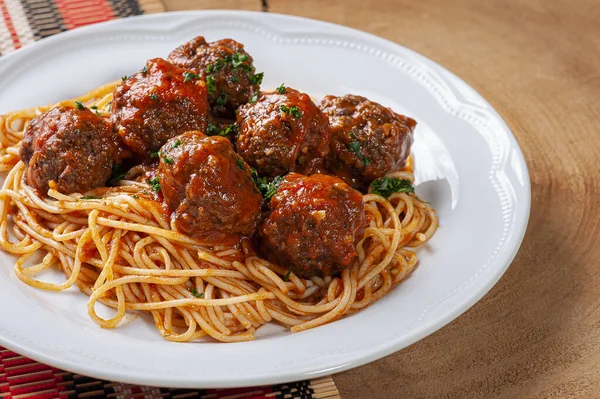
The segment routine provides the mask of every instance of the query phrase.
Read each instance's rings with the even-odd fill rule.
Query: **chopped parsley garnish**
[[[148,68],[146,64],[141,71],[142,74],[146,74],[148,72]]]
[[[160,98],[156,93],[152,93],[149,98],[154,101],[158,101]]]
[[[275,89],[278,93],[282,94],[286,94],[286,88],[283,82],[282,84]]]
[[[157,192],[161,190],[161,186],[158,178],[156,177],[152,179],[147,181],[147,182],[151,187],[153,191]]]
[[[157,151],[153,151],[155,152],[151,152],[150,155],[151,158],[158,158],[159,156],[159,152]]]
[[[132,194],[132,198],[136,199],[140,199],[139,198],[138,196],[134,194],[133,196]]]
[[[300,110],[298,106],[292,106],[290,107],[286,105],[282,105],[281,104],[280,109],[282,112],[287,113],[296,118],[298,118],[302,116],[302,112]]]
[[[200,77],[198,74],[186,71],[186,72],[183,73],[184,79],[184,83],[185,83],[193,79],[199,79]]]
[[[165,157],[162,158],[162,159],[164,163],[169,164],[167,165],[172,165],[174,162],[173,158]]]
[[[263,196],[266,201],[270,200],[277,191],[279,186],[283,180],[283,176],[278,176],[273,179],[270,183],[267,177],[259,177],[258,172],[253,167],[251,170],[252,177],[255,184]]]
[[[291,265],[288,269],[288,270],[283,279],[283,281],[288,282],[291,274],[292,272],[292,268]]]
[[[257,102],[259,96],[259,92],[255,92],[251,99],[250,98],[249,103],[253,103]]]
[[[228,95],[226,92],[222,91],[216,101],[217,104],[223,106],[225,105],[227,101]]]
[[[75,101],[76,107],[76,108],[80,110],[84,110],[86,108],[82,103],[81,101]]]
[[[195,288],[192,288],[191,291],[192,295],[200,299],[204,297],[204,293],[198,292],[197,291]]]
[[[89,108],[96,111],[95,112],[97,116],[101,116],[100,112],[98,111],[98,107],[97,105],[93,105]]]
[[[393,177],[383,177],[373,181],[371,184],[372,193],[380,195],[387,198],[396,192],[414,193],[414,188],[410,180],[404,179],[400,179]]]
[[[221,133],[224,131],[220,129],[215,125],[211,123],[208,123],[207,126],[206,131],[206,135],[209,136],[215,136],[226,135]]]
[[[237,124],[231,124],[226,127],[222,129],[220,129],[215,125],[211,123],[208,123],[206,131],[206,135],[211,136],[226,136],[231,133],[236,131],[237,129]]]
[[[223,69],[224,65],[229,62],[231,61],[231,56],[228,56],[224,58],[226,59],[219,59],[213,64],[207,65],[205,69],[206,73],[211,74],[209,73],[214,73],[218,72]]]
[[[243,64],[243,63],[249,59],[249,55],[239,52],[232,55],[232,64],[234,68],[237,68]]]
[[[209,96],[215,93],[216,89],[216,85],[214,77],[211,75],[210,75],[206,77],[206,84]]]
[[[235,75],[231,78],[231,82],[234,83],[238,83],[239,81],[239,77]]]
[[[94,196],[83,196],[78,199],[83,200],[87,200],[98,199],[102,199],[102,197]]]
[[[183,141],[179,139],[177,139],[174,144],[173,147],[174,148],[176,148],[182,145],[183,143]]]
[[[240,169],[244,171],[245,169],[246,171],[246,168],[244,162],[241,158],[236,158],[236,162],[240,168]]]
[[[129,77],[126,75],[121,77],[122,81],[124,81]]]
[[[123,171],[120,165],[118,164],[113,164],[112,168],[111,177],[109,181],[110,186],[111,185],[123,179],[123,178],[127,173],[127,171]]]
[[[256,84],[260,85],[262,82],[264,77],[264,73],[262,72],[260,73],[255,74],[249,78],[249,80],[250,84],[254,85]]]
[[[356,138],[354,134],[355,133],[350,132],[349,135],[352,140],[348,145],[349,150],[353,153],[360,159],[364,162],[365,166],[369,166],[370,162],[370,159],[364,156],[361,152],[361,144]]]

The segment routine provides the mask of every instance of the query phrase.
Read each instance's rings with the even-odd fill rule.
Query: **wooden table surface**
[[[365,366],[335,375],[334,379],[343,398],[600,398],[600,136],[600,0],[454,0],[369,0],[268,0],[268,11],[315,18],[354,27],[389,39],[412,49],[443,65],[470,84],[496,108],[510,126],[523,150],[531,175],[532,205],[529,225],[521,250],[503,278],[480,302],[448,326],[406,349]],[[261,10],[262,0],[163,0],[168,10],[221,8]]]

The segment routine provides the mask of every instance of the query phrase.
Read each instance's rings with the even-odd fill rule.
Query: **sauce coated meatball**
[[[153,152],[158,151],[163,144],[170,138],[191,130],[197,130],[204,131],[207,125],[207,117],[209,109],[205,84],[201,79],[190,78],[186,71],[159,58],[147,61],[145,68],[141,71],[124,80],[114,91],[111,119],[117,132],[125,146],[132,152],[139,162],[149,158]]]
[[[237,152],[262,175],[271,176],[281,175],[291,171],[307,174],[317,173],[320,169],[324,158],[329,151],[330,134],[326,117],[312,101],[308,95],[287,87],[284,93],[274,92],[261,95],[256,103],[252,103],[242,106],[238,111],[237,123],[239,127],[239,133],[237,143]]]
[[[308,278],[314,275],[323,276],[333,275],[348,267],[357,256],[354,244],[361,239],[366,219],[362,195],[338,178],[319,174],[308,177],[303,175],[292,173],[287,176],[270,202],[270,213],[259,228],[259,245],[262,252],[269,260],[284,267],[290,266],[295,274]]]
[[[225,117],[234,117],[234,112],[240,105],[248,103],[254,94],[258,92],[262,74],[256,75],[252,57],[245,51],[243,45],[231,39],[225,39],[212,42],[207,42],[204,37],[199,36],[172,51],[168,58],[169,61],[183,68],[194,71],[206,79],[209,95],[209,102],[215,115]]]
[[[249,236],[254,233],[261,214],[262,197],[254,185],[250,169],[235,152],[232,145],[226,138],[217,136],[209,137],[199,132],[187,132],[168,141],[162,148],[159,154],[160,159],[158,171],[158,176],[165,200],[173,212],[174,225],[178,231],[212,243],[234,243],[244,236]]]
[[[363,97],[352,95],[346,95],[341,97],[327,96],[322,100],[319,106],[328,117],[332,136],[329,155],[327,161],[327,167],[355,188],[364,189],[374,180],[383,176],[388,172],[401,169],[410,153],[410,149],[413,142],[413,133],[416,123],[413,119],[395,113],[390,109]]]
[[[82,193],[105,184],[110,177],[118,147],[117,138],[113,132],[110,124],[86,108],[77,109],[61,106],[50,110],[32,120],[25,131],[20,150],[20,158],[28,167],[25,175],[27,183],[45,195],[50,187],[62,193],[67,194],[78,192]]]

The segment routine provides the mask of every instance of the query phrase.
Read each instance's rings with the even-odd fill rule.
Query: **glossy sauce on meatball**
[[[163,146],[159,154],[158,176],[164,197],[168,205],[173,212],[172,216],[176,229],[181,232],[215,244],[237,243],[242,236],[249,236],[254,233],[261,215],[262,196],[254,185],[249,167],[235,152],[232,145],[226,138],[217,136],[209,137],[199,132],[188,132],[171,139]]]
[[[383,176],[388,172],[401,169],[410,153],[410,149],[413,142],[413,133],[416,123],[413,119],[395,113],[390,109],[360,96],[352,95],[346,95],[341,97],[327,96],[322,100],[319,106],[328,117],[332,136],[328,158],[326,163],[329,170],[356,188],[364,189],[374,180]]]
[[[191,70],[202,76],[206,80],[211,108],[213,113],[217,116],[226,117],[234,117],[234,112],[240,105],[248,103],[254,94],[258,92],[262,75],[255,76],[255,70],[252,57],[245,51],[243,45],[231,39],[225,39],[212,42],[207,42],[204,37],[199,36],[172,51],[168,58],[169,61],[183,68]]]
[[[327,119],[307,94],[303,93],[291,88],[284,88],[285,93],[276,92],[262,94],[256,103],[250,103],[239,108],[237,119],[239,133],[237,141],[237,152],[262,175],[271,176],[281,175],[291,171],[307,174],[317,173],[320,169],[324,158],[329,151],[330,134]]]
[[[111,119],[117,132],[125,146],[132,152],[139,162],[149,158],[153,152],[158,151],[163,144],[170,138],[191,130],[197,130],[204,131],[207,125],[207,117],[209,109],[205,84],[201,79],[190,77],[189,73],[159,58],[146,61],[146,66],[143,70],[127,78],[115,89],[111,112]]]
[[[110,177],[118,146],[116,137],[109,123],[86,108],[70,108],[62,106],[51,109],[32,120],[25,131],[20,148],[20,158],[28,167],[25,175],[27,183],[45,195],[50,187],[64,194],[77,192],[82,193],[105,184]]]
[[[264,256],[271,261],[283,267],[291,267],[295,274],[305,277],[333,275],[348,267],[357,256],[354,244],[361,239],[366,219],[362,195],[338,178],[319,174],[308,177],[303,175],[291,173],[282,182],[269,204],[270,212],[259,228],[259,246]]]

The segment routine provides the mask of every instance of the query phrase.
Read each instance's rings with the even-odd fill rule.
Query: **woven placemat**
[[[334,399],[341,397],[331,377],[270,386],[235,389],[215,390],[194,390],[144,387],[99,380],[60,370],[34,361],[4,348],[0,347],[0,399],[33,398],[85,398],[154,399],[163,398],[260,399],[264,398],[307,399],[315,398]],[[149,13],[165,11],[162,3],[158,0],[0,0],[0,55],[8,53],[42,38],[67,30],[113,19]]]

